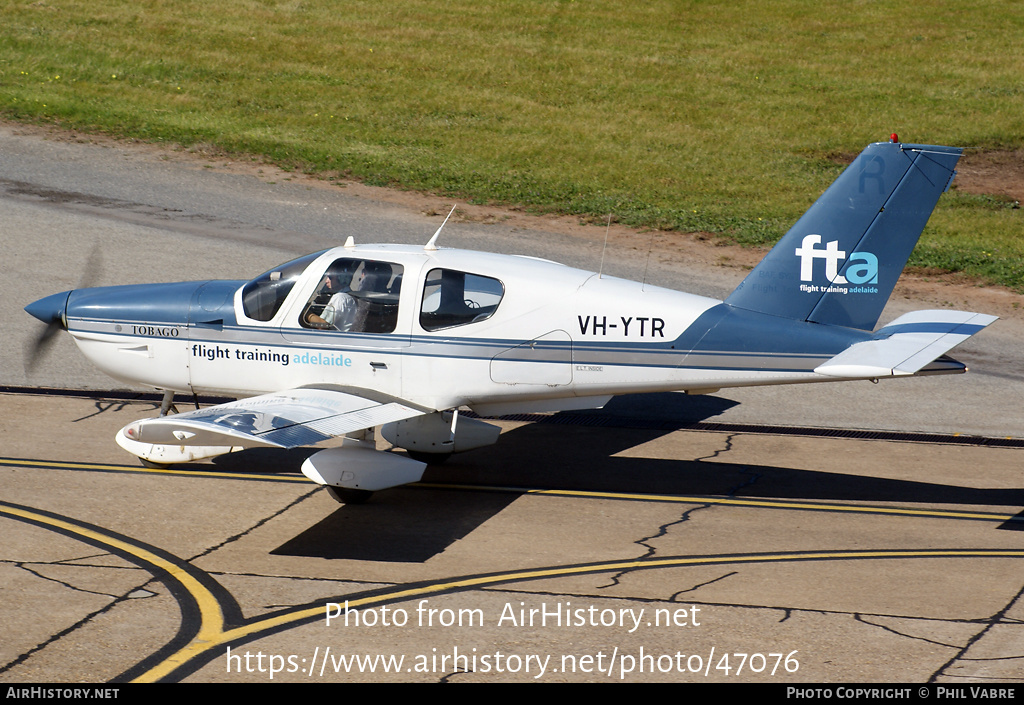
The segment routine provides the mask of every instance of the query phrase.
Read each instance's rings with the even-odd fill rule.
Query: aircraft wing
[[[307,445],[375,426],[424,414],[432,411],[392,398],[385,398],[365,390],[343,390],[312,388],[300,388],[240,400],[194,411],[138,421],[127,426],[120,432],[132,442],[162,446],[245,447],[292,448]]]
[[[817,373],[833,377],[852,378],[869,378],[913,375],[957,345],[997,320],[995,316],[961,311],[927,310],[905,314],[875,333],[872,339],[854,344],[815,369]],[[964,371],[961,367],[951,371]]]

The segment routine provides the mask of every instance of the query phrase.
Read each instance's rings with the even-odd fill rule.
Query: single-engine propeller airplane
[[[302,472],[342,502],[362,501],[373,491],[420,480],[427,462],[498,441],[499,428],[458,411],[467,407],[480,416],[603,407],[614,395],[667,391],[706,393],[728,387],[855,380],[965,372],[965,366],[944,354],[997,319],[990,315],[946,310],[912,312],[872,331],[937,201],[952,181],[962,149],[891,141],[869,145],[724,302],[593,273],[534,258],[439,248],[440,227],[425,247],[347,244],[290,261],[250,281],[212,281],[77,289],[49,296],[26,306],[26,311],[52,328],[66,329],[89,360],[116,379],[165,391],[161,416],[129,423],[116,436],[117,443],[147,463],[176,464],[251,447],[294,448],[344,436],[340,446],[316,452],[303,463]],[[240,401],[169,415],[174,392],[226,395]],[[384,438],[408,454],[376,451],[373,433],[378,425]]]

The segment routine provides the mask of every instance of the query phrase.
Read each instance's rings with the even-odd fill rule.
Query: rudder
[[[876,143],[868,146],[753,270],[726,301],[728,305],[783,317],[868,330],[873,329],[938,199],[951,182],[962,149],[951,147],[894,143]]]

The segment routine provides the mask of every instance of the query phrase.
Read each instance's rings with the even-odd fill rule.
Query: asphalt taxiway
[[[1019,680],[1024,660],[1021,447],[942,437],[927,439],[822,437],[761,429],[721,431],[648,424],[624,429],[558,416],[507,422],[500,444],[459,456],[427,473],[423,485],[380,492],[366,505],[342,507],[296,472],[302,453],[249,452],[169,471],[147,470],[130,462],[109,440],[121,425],[153,411],[153,402],[1,394],[5,458],[0,461],[4,632],[0,680],[13,682],[199,681],[203,682],[488,681],[990,682]],[[60,428],[61,443],[45,439],[45,428]]]

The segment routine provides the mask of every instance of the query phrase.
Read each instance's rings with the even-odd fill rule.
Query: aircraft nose
[[[64,318],[67,304],[71,291],[68,291],[51,295],[38,300],[26,306],[24,310],[37,319],[48,325],[55,324],[59,324],[64,327]]]

